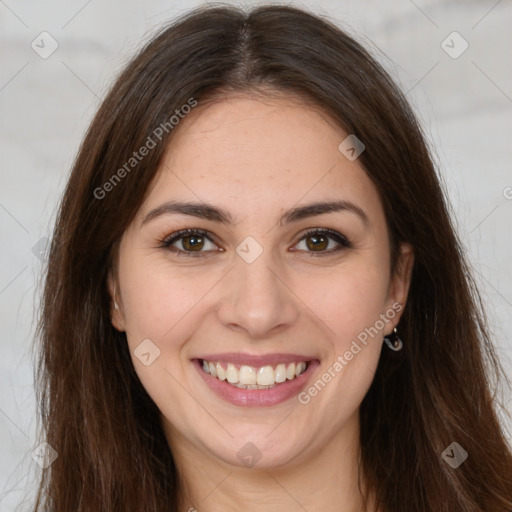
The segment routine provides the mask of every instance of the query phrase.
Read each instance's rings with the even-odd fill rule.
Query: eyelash
[[[171,246],[173,243],[187,236],[202,236],[214,243],[210,232],[200,229],[194,229],[188,228],[175,232],[159,242],[159,248],[170,250],[180,257],[200,257],[201,254],[209,251],[186,251]],[[297,244],[311,236],[320,235],[332,239],[339,244],[339,247],[326,251],[305,251],[312,257],[321,257],[325,255],[329,255],[347,248],[351,248],[352,246],[348,239],[344,236],[336,231],[325,228],[314,228],[305,232]]]

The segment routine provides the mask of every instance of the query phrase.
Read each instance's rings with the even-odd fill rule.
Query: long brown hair
[[[172,133],[169,118],[192,98],[199,103],[234,92],[297,95],[326,112],[347,132],[355,135],[367,146],[359,159],[379,191],[390,231],[392,252],[395,256],[402,241],[414,247],[415,260],[409,296],[399,327],[406,346],[401,352],[383,350],[374,381],[361,406],[361,470],[380,512],[501,511],[512,510],[512,455],[494,411],[496,380],[503,376],[487,332],[482,306],[454,230],[426,140],[403,94],[369,52],[344,31],[323,18],[289,6],[259,6],[248,12],[230,6],[200,7],[177,20],[150,41],[119,76],[98,111],[84,139],[63,196],[51,244],[38,334],[40,355],[37,376],[42,425],[46,439],[59,456],[43,473],[35,511],[58,512],[124,511],[150,512],[177,511],[181,483],[161,427],[159,412],[135,374],[124,334],[116,331],[110,322],[111,302],[106,282],[119,240],[144,200]],[[454,470],[441,455],[455,441],[469,454],[467,460]],[[129,161],[159,125],[167,126],[145,158]]]

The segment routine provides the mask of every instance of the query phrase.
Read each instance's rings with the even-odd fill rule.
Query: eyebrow
[[[234,225],[234,220],[230,213],[223,209],[207,203],[168,201],[151,210],[145,217],[141,223],[141,227],[147,223],[162,215],[177,214],[182,214],[204,219],[210,220],[228,225]],[[369,225],[369,218],[362,208],[352,202],[345,200],[317,202],[302,206],[292,208],[283,214],[277,223],[281,226],[311,217],[329,213],[346,211],[355,214],[361,218],[365,225]]]

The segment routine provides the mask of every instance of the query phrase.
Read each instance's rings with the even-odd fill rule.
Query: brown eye
[[[175,253],[179,256],[200,256],[202,253],[211,252],[219,248],[213,243],[207,231],[196,229],[185,229],[169,235],[165,240],[161,241],[160,247],[166,249]]]
[[[329,242],[329,238],[323,235],[309,235],[306,239],[306,243],[307,247],[313,251],[321,251],[327,249]]]
[[[204,237],[195,235],[189,235],[182,238],[182,245],[185,250],[189,251],[200,251],[204,245]]]
[[[321,255],[328,255],[335,252],[338,252],[344,249],[352,247],[347,238],[341,234],[335,231],[323,228],[324,229],[314,229],[309,231],[302,237],[297,246],[299,250],[307,252],[312,256]],[[305,247],[299,247],[303,242]]]

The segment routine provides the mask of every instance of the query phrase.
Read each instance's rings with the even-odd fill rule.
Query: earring
[[[115,310],[119,310],[119,307],[116,301],[116,297],[115,284],[114,282],[113,289],[113,296],[114,306]]]
[[[398,331],[396,327],[395,327],[390,335],[384,337],[384,341],[389,348],[394,351],[400,351],[403,347],[403,342],[399,336],[398,335]]]

